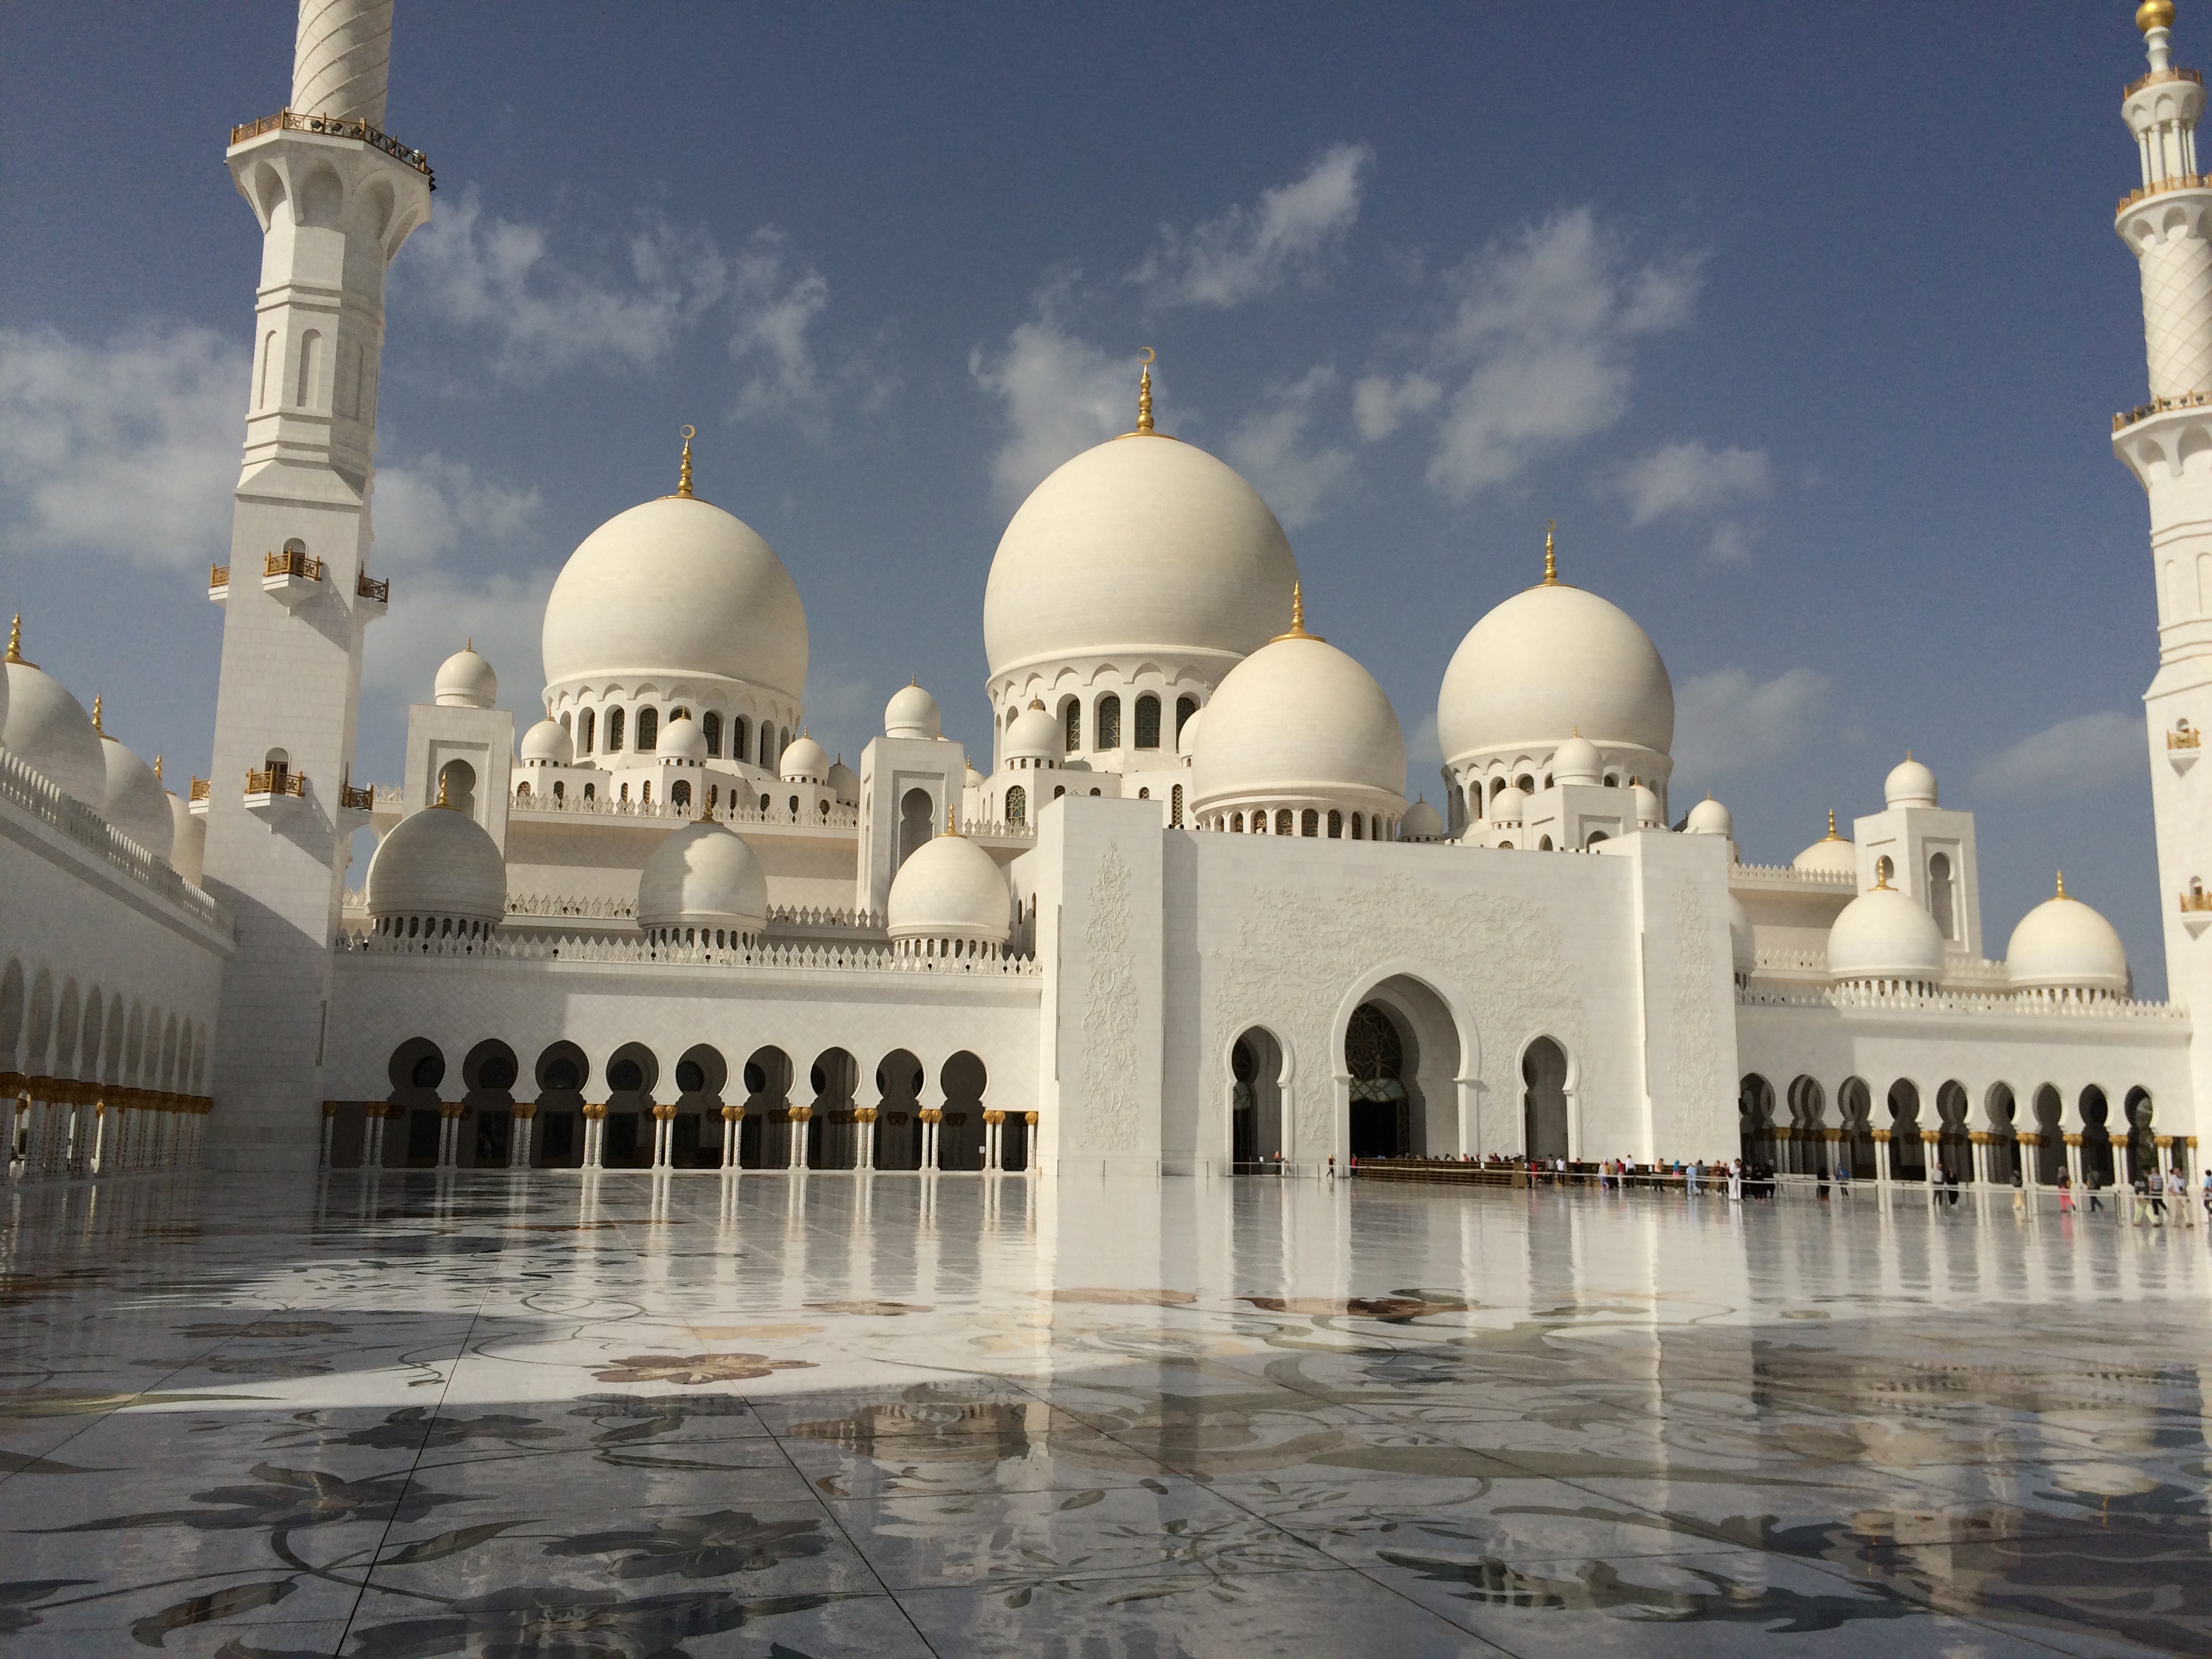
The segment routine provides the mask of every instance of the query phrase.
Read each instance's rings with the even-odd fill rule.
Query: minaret
[[[346,842],[368,815],[346,793],[356,733],[363,629],[385,610],[386,586],[368,578],[376,404],[386,266],[407,236],[430,216],[431,171],[422,155],[383,133],[392,0],[301,0],[291,101],[278,113],[232,130],[226,162],[264,233],[242,471],[237,484],[230,562],[211,576],[210,596],[226,610],[207,826],[204,884],[232,902],[237,922],[238,953],[225,975],[208,1159],[222,1167],[313,1169],[318,1154],[322,1060]]]

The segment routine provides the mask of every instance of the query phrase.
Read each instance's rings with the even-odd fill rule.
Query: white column
[[[590,1170],[603,1169],[602,1151],[604,1121],[606,1109],[605,1104],[587,1104],[583,1108],[586,1122],[585,1132],[584,1167]]]
[[[94,1121],[88,1172],[94,1176],[108,1173],[106,1167],[110,1149],[110,1109],[103,1098],[93,1105]]]
[[[985,1137],[984,1168],[987,1172],[997,1172],[1000,1170],[1000,1138],[1003,1124],[1003,1113],[994,1110],[983,1113]]]
[[[789,1134],[787,1167],[795,1171],[807,1169],[807,1148],[808,1129],[812,1114],[810,1107],[790,1108],[787,1113],[787,1125]]]
[[[672,1108],[656,1104],[652,1109],[653,1132],[652,1166],[656,1171],[667,1169],[671,1166]]]
[[[856,1110],[857,1135],[855,1170],[872,1171],[875,1168],[875,1148],[876,1129],[878,1108],[860,1108]]]
[[[4,1141],[0,1141],[0,1147],[4,1147],[4,1152],[0,1152],[0,1179],[12,1178],[14,1171],[15,1134],[21,1097],[11,1092],[0,1098],[0,1134],[4,1134]]]
[[[725,1105],[721,1109],[723,1129],[721,1149],[721,1168],[726,1171],[739,1169],[738,1156],[742,1124],[745,1112],[742,1106]]]
[[[337,1105],[335,1101],[325,1101],[323,1107],[323,1125],[319,1169],[327,1171],[331,1168],[335,1125]]]
[[[1039,1146],[1039,1114],[1034,1110],[1024,1113],[1026,1172],[1032,1176],[1041,1172],[1041,1156]]]
[[[518,1104],[513,1111],[508,1165],[510,1169],[526,1170],[531,1167],[532,1146],[537,1108],[534,1103]]]

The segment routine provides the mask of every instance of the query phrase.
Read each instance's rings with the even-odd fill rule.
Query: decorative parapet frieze
[[[495,933],[486,939],[382,937],[359,927],[341,930],[333,948],[340,955],[468,957],[495,961],[571,962],[609,966],[716,968],[738,971],[755,970],[861,973],[993,979],[1041,979],[1042,965],[1035,960],[1012,958],[952,958],[896,955],[888,945],[770,941],[744,948],[664,943],[637,938],[564,934],[556,936]]]

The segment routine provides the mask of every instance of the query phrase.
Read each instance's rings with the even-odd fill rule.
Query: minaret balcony
[[[270,131],[293,131],[356,140],[392,157],[422,174],[433,191],[435,187],[434,172],[425,155],[365,123],[327,116],[303,114],[287,108],[256,121],[231,128],[230,144],[233,148]]]
[[[211,795],[211,780],[196,777],[191,779],[189,786],[188,809],[192,815],[204,818],[208,813]]]
[[[210,601],[219,605],[226,605],[228,597],[230,571],[228,564],[213,564],[210,568],[208,586],[208,596]]]
[[[390,595],[390,579],[374,580],[363,574],[357,576],[356,592],[356,614],[366,620],[381,617],[386,613]]]
[[[307,781],[305,775],[282,766],[264,770],[248,769],[243,802],[247,811],[267,817],[284,808],[289,800],[305,800]]]
[[[295,609],[316,595],[325,577],[322,560],[297,550],[269,553],[265,557],[263,588],[289,609]]]
[[[2181,172],[2142,185],[2119,198],[2115,209],[2116,217],[2149,198],[2171,192],[2212,187],[2206,175]]]

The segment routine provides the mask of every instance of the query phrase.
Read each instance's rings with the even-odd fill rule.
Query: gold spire
[[[1040,698],[1033,696],[1028,706],[1030,709],[1043,711],[1045,708]]]
[[[957,828],[957,805],[948,799],[945,829],[944,834],[951,836],[960,837],[962,833]]]
[[[2064,900],[2067,896],[2063,883],[2063,871],[2057,872],[2055,898]],[[2171,9],[2169,6],[2168,10],[2170,15]]]
[[[1545,541],[1545,568],[1542,586],[1558,586],[1554,538],[1555,520],[1547,520]]]
[[[1841,839],[1838,832],[1835,811],[1832,807],[1828,810],[1827,834],[1824,839],[1832,842]]]
[[[154,773],[158,781],[162,779],[162,756],[157,752],[153,766]]]
[[[687,423],[682,429],[683,444],[680,460],[678,485],[676,493],[678,498],[694,499],[691,450],[691,440],[696,434],[696,428]]]
[[[437,807],[452,809],[452,804],[448,798],[448,776],[445,770],[441,769],[439,776],[437,798],[434,805]]]
[[[1151,434],[1154,432],[1153,404],[1150,367],[1156,360],[1156,354],[1153,349],[1148,346],[1141,349],[1140,362],[1144,366],[1140,373],[1138,418],[1134,430],[1139,434]]]
[[[2171,0],[2145,0],[2137,9],[2135,20],[2139,31],[2146,34],[2154,28],[2164,27],[2170,28],[2175,18],[2176,9]]]
[[[467,637],[465,642],[465,651],[473,653],[473,643],[472,635]]]
[[[1299,639],[1321,641],[1322,636],[1308,632],[1304,625],[1301,581],[1294,580],[1293,586],[1291,626],[1286,633],[1274,637],[1276,641]]]
[[[36,665],[29,663],[21,653],[21,618],[19,612],[13,617],[5,663],[34,668]]]
[[[95,732],[105,737],[103,720],[102,696],[96,693],[92,714],[92,720]]]

